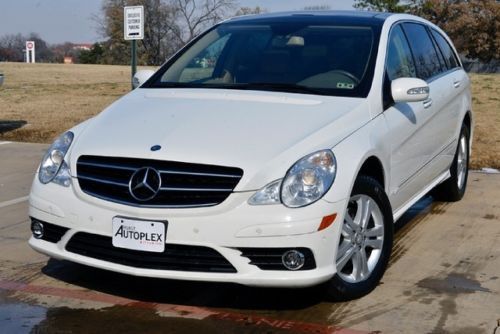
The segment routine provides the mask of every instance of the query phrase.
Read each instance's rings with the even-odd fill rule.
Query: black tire
[[[382,245],[379,253],[380,255],[369,276],[358,282],[350,282],[342,277],[343,273],[339,271],[327,284],[328,296],[335,301],[344,301],[359,298],[371,292],[379,283],[388,265],[393,243],[393,219],[391,206],[383,187],[374,179],[367,176],[361,175],[356,179],[351,196],[351,200],[361,195],[367,196],[376,203],[382,216],[378,220],[383,222],[383,230],[384,232]],[[358,205],[351,201],[348,207],[347,215],[353,216],[349,211],[352,205]],[[368,248],[364,248],[366,256],[369,252],[373,252]],[[368,224],[374,224],[373,216]],[[343,224],[350,225],[344,220]],[[341,245],[335,245],[336,248]],[[358,246],[362,248],[367,246]],[[341,243],[342,241],[343,236],[341,236]],[[354,266],[354,261],[351,265]]]
[[[456,152],[450,170],[451,177],[444,182],[435,187],[432,192],[432,195],[436,201],[453,202],[460,201],[463,197],[466,190],[468,177],[469,157],[469,151],[470,131],[466,125],[462,125]],[[459,163],[459,152],[462,138],[465,138],[466,146],[465,144],[466,165],[465,174],[462,186],[459,185],[459,173],[457,167]]]

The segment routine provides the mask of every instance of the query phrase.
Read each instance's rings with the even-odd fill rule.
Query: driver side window
[[[405,35],[400,26],[394,27],[391,33],[389,41],[387,58],[386,63],[386,70],[388,79],[391,81],[398,78],[407,77],[416,77],[416,70],[413,58]]]
[[[383,89],[383,102],[384,110],[386,109],[394,103],[391,92],[391,81],[403,77],[417,77],[415,63],[406,37],[400,25],[396,25],[392,30],[389,38],[386,61],[385,74]]]

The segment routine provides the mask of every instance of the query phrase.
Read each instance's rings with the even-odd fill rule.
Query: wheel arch
[[[468,110],[466,111],[461,124],[464,125],[466,125],[469,131],[469,155],[473,154],[472,153],[473,132],[474,121],[472,113],[470,110]]]
[[[462,124],[466,125],[468,127],[469,131],[472,129],[472,118],[471,111],[468,110],[465,114],[463,119]]]
[[[377,181],[385,190],[386,186],[385,178],[386,179],[383,165],[379,158],[373,155],[371,155],[364,161],[359,170],[357,176],[362,175],[371,177]]]

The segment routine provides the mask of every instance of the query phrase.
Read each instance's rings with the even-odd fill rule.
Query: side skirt
[[[426,187],[422,191],[418,193],[403,205],[394,212],[393,211],[394,222],[396,222],[406,211],[423,197],[436,186],[441,183],[445,181],[451,176],[449,168],[443,173],[436,178]]]

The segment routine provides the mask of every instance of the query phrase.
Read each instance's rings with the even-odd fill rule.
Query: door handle
[[[461,81],[458,80],[453,82],[453,85],[455,88],[459,88],[461,84]]]
[[[424,109],[425,107],[426,109],[431,107],[433,102],[431,98],[428,99],[423,102]]]

